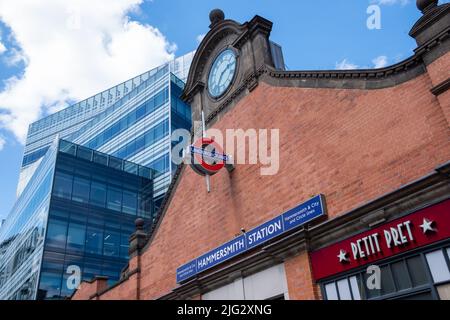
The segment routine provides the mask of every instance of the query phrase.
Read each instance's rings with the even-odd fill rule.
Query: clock
[[[217,98],[224,94],[225,92],[230,86],[233,80],[236,70],[237,59],[234,51],[230,49],[227,49],[222,52],[219,55],[215,60],[211,68],[208,81],[208,90],[210,94],[213,98]]]

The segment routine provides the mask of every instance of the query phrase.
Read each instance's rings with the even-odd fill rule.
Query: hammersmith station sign
[[[323,195],[319,195],[306,202],[259,226],[250,231],[245,233],[238,237],[199,257],[177,269],[177,283],[185,281],[208,269],[223,263],[228,260],[254,248],[282,234],[297,228],[311,221],[326,215],[325,199]]]

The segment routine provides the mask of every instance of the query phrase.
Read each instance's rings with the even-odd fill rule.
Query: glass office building
[[[98,275],[107,276],[112,284],[119,279],[120,272],[127,264],[129,237],[135,229],[134,221],[139,217],[150,223],[170,183],[175,168],[171,161],[171,132],[179,128],[191,129],[191,109],[179,99],[194,55],[194,51],[40,120],[30,125],[25,148],[17,192],[18,197],[14,207],[0,230],[0,299],[59,299],[69,296],[73,290],[68,283],[71,272],[80,272],[82,280],[89,280]]]
[[[191,114],[190,107],[182,102],[179,97],[187,78],[190,66],[195,52],[191,52],[176,59],[67,108],[31,124],[28,133],[17,191],[18,196],[23,191],[56,136],[110,154],[114,154],[142,165],[152,167],[163,174],[155,178],[155,190],[154,194],[158,203],[170,184],[173,169],[170,157],[170,135],[172,130],[178,128],[191,129]]]
[[[70,296],[74,289],[73,284],[77,283],[76,276],[80,276],[79,280],[90,280],[99,275],[107,276],[111,283],[118,281],[122,269],[127,265],[129,237],[135,229],[134,222],[139,216],[149,222],[154,214],[153,195],[153,171],[149,168],[62,140],[56,140],[50,147],[37,169],[32,179],[19,198],[0,232],[0,299],[61,299]]]

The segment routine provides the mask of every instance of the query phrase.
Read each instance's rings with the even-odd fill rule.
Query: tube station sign
[[[223,148],[212,139],[207,138],[203,138],[198,140],[192,145],[188,146],[188,154],[191,160],[191,168],[198,174],[203,176],[210,175],[210,176],[214,175],[224,168],[225,166],[230,160],[228,156],[224,154]]]
[[[271,220],[214,249],[193,260],[177,269],[177,283],[183,282],[195,276],[200,273],[227,261],[232,258],[244,253],[261,245],[289,231],[293,230],[321,217],[326,216],[326,212],[325,199],[323,195],[319,195]]]

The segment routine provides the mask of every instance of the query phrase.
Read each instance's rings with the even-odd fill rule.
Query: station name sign
[[[184,265],[177,269],[177,283],[185,281],[204,271],[220,264],[247,251],[257,247],[282,234],[304,225],[311,221],[326,215],[326,209],[324,195],[319,195],[263,224],[220,246]]]

